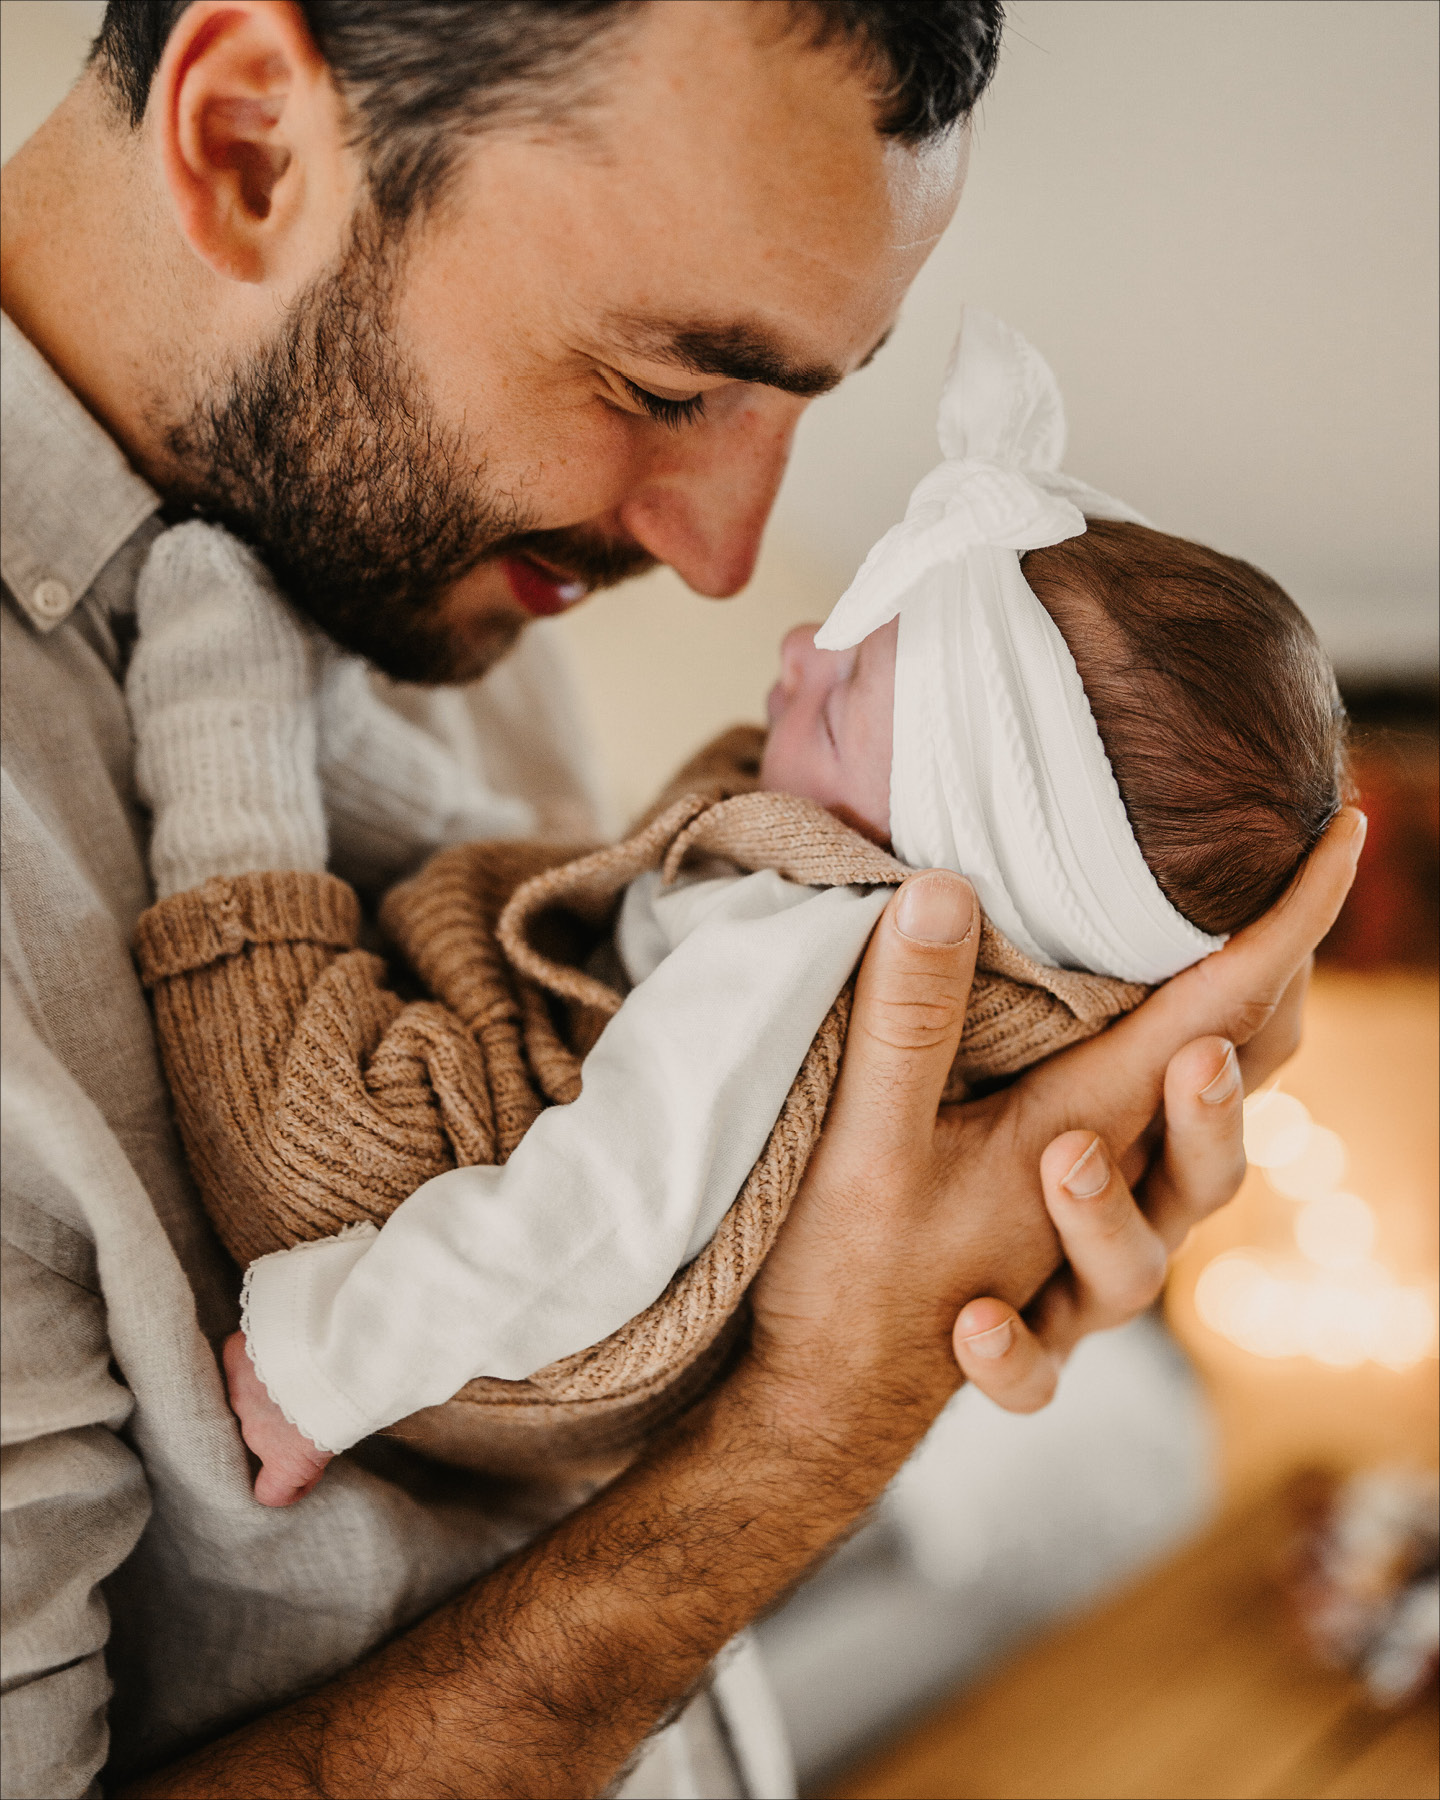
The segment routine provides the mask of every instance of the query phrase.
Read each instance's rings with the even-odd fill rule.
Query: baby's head
[[[1281,893],[1342,803],[1344,720],[1328,661],[1300,610],[1269,577],[1242,561],[1136,524],[1092,520],[1084,534],[1023,556],[1022,573],[1069,645],[1140,849],[1170,904],[1205,933],[1230,933],[1261,914]],[[782,645],[782,673],[769,699],[770,732],[761,773],[765,786],[813,798],[873,837],[888,841],[898,621],[893,620],[849,651],[816,650],[811,626],[790,632]]]

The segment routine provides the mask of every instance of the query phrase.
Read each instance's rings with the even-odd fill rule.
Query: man
[[[1261,1071],[1291,1048],[1308,957],[1349,885],[1360,825],[1346,817],[1277,911],[1111,1031],[986,1102],[937,1111],[968,993],[977,933],[968,884],[937,872],[907,882],[878,929],[862,969],[844,1067],[822,1145],[755,1295],[752,1343],[730,1378],[601,1495],[485,1491],[375,1443],[342,1461],[313,1498],[280,1515],[256,1506],[214,1353],[236,1322],[236,1279],[209,1239],[175,1143],[127,940],[148,896],[121,689],[135,577],[168,505],[214,515],[258,545],[297,602],[336,638],[402,680],[460,681],[487,669],[528,622],[658,559],[716,597],[744,585],[802,406],[872,355],[960,195],[968,114],[995,65],[998,4],[422,3],[418,0],[124,0],[111,6],[91,71],[4,173],[5,515],[7,1792],[52,1795],[97,1791],[195,1795],[598,1793],[621,1779],[649,1734],[678,1714],[630,1774],[628,1792],[779,1792],[785,1781],[752,1666],[740,1657],[704,1688],[715,1655],[857,1522],[965,1374],[1012,1408],[1044,1404],[1069,1344],[1148,1305],[1184,1229],[1232,1193],[1241,1169],[1239,1043]]]

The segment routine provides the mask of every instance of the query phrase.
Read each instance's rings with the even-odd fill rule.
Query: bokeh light
[[[1374,1336],[1371,1354],[1375,1360],[1397,1370],[1403,1370],[1436,1353],[1437,1306],[1434,1291],[1411,1287],[1394,1289],[1389,1295]]]
[[[1337,1188],[1345,1175],[1348,1159],[1344,1143],[1337,1133],[1325,1127],[1312,1124],[1304,1148],[1291,1161],[1265,1168],[1265,1177],[1271,1187],[1288,1198],[1306,1200]]]
[[[1347,1192],[1321,1193],[1305,1203],[1295,1218],[1295,1236],[1298,1247],[1309,1260],[1326,1269],[1341,1269],[1359,1266],[1367,1261],[1374,1246],[1375,1222],[1373,1213],[1362,1198]]]
[[[1272,1359],[1303,1356],[1335,1368],[1351,1368],[1370,1360],[1400,1371],[1435,1353],[1436,1309],[1434,1296],[1425,1289],[1397,1284],[1379,1264],[1363,1263],[1345,1273],[1319,1274],[1245,1250],[1228,1252],[1216,1258],[1202,1272],[1195,1291],[1195,1306],[1204,1324],[1251,1354]]]
[[[1304,1357],[1339,1370],[1372,1362],[1401,1371],[1436,1353],[1440,1300],[1434,1289],[1402,1284],[1375,1256],[1376,1218],[1363,1197],[1337,1187],[1349,1164],[1345,1145],[1336,1133],[1313,1122],[1301,1101],[1275,1088],[1248,1099],[1245,1108],[1245,1145],[1248,1161],[1264,1170],[1270,1187],[1301,1204],[1292,1219],[1296,1255],[1280,1258],[1252,1248],[1227,1251],[1208,1263],[1199,1276],[1193,1300],[1203,1324],[1249,1353],[1266,1358]]]
[[[1244,1107],[1244,1142],[1247,1159],[1254,1166],[1269,1169],[1292,1163],[1307,1149],[1313,1129],[1309,1113],[1298,1099],[1277,1089],[1268,1089],[1248,1099]]]

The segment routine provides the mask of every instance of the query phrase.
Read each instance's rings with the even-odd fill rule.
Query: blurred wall
[[[695,599],[663,572],[593,601],[565,622],[618,802],[627,810],[713,728],[758,710],[786,624],[821,616],[934,457],[934,400],[962,301],[973,299],[1031,335],[1059,373],[1071,422],[1070,467],[1166,526],[1251,558],[1275,574],[1310,612],[1345,672],[1378,675],[1433,671],[1436,664],[1437,9],[1432,0],[1011,0],[1002,69],[980,112],[970,185],[956,221],[912,292],[894,340],[873,366],[807,415],[756,578],[744,596],[725,605]],[[62,94],[101,8],[84,0],[3,0],[3,151],[7,156]]]

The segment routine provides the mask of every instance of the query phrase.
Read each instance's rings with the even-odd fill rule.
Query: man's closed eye
[[[621,380],[626,390],[648,417],[676,429],[694,422],[704,415],[705,395],[697,394],[685,399],[668,398],[655,393],[622,376]]]

